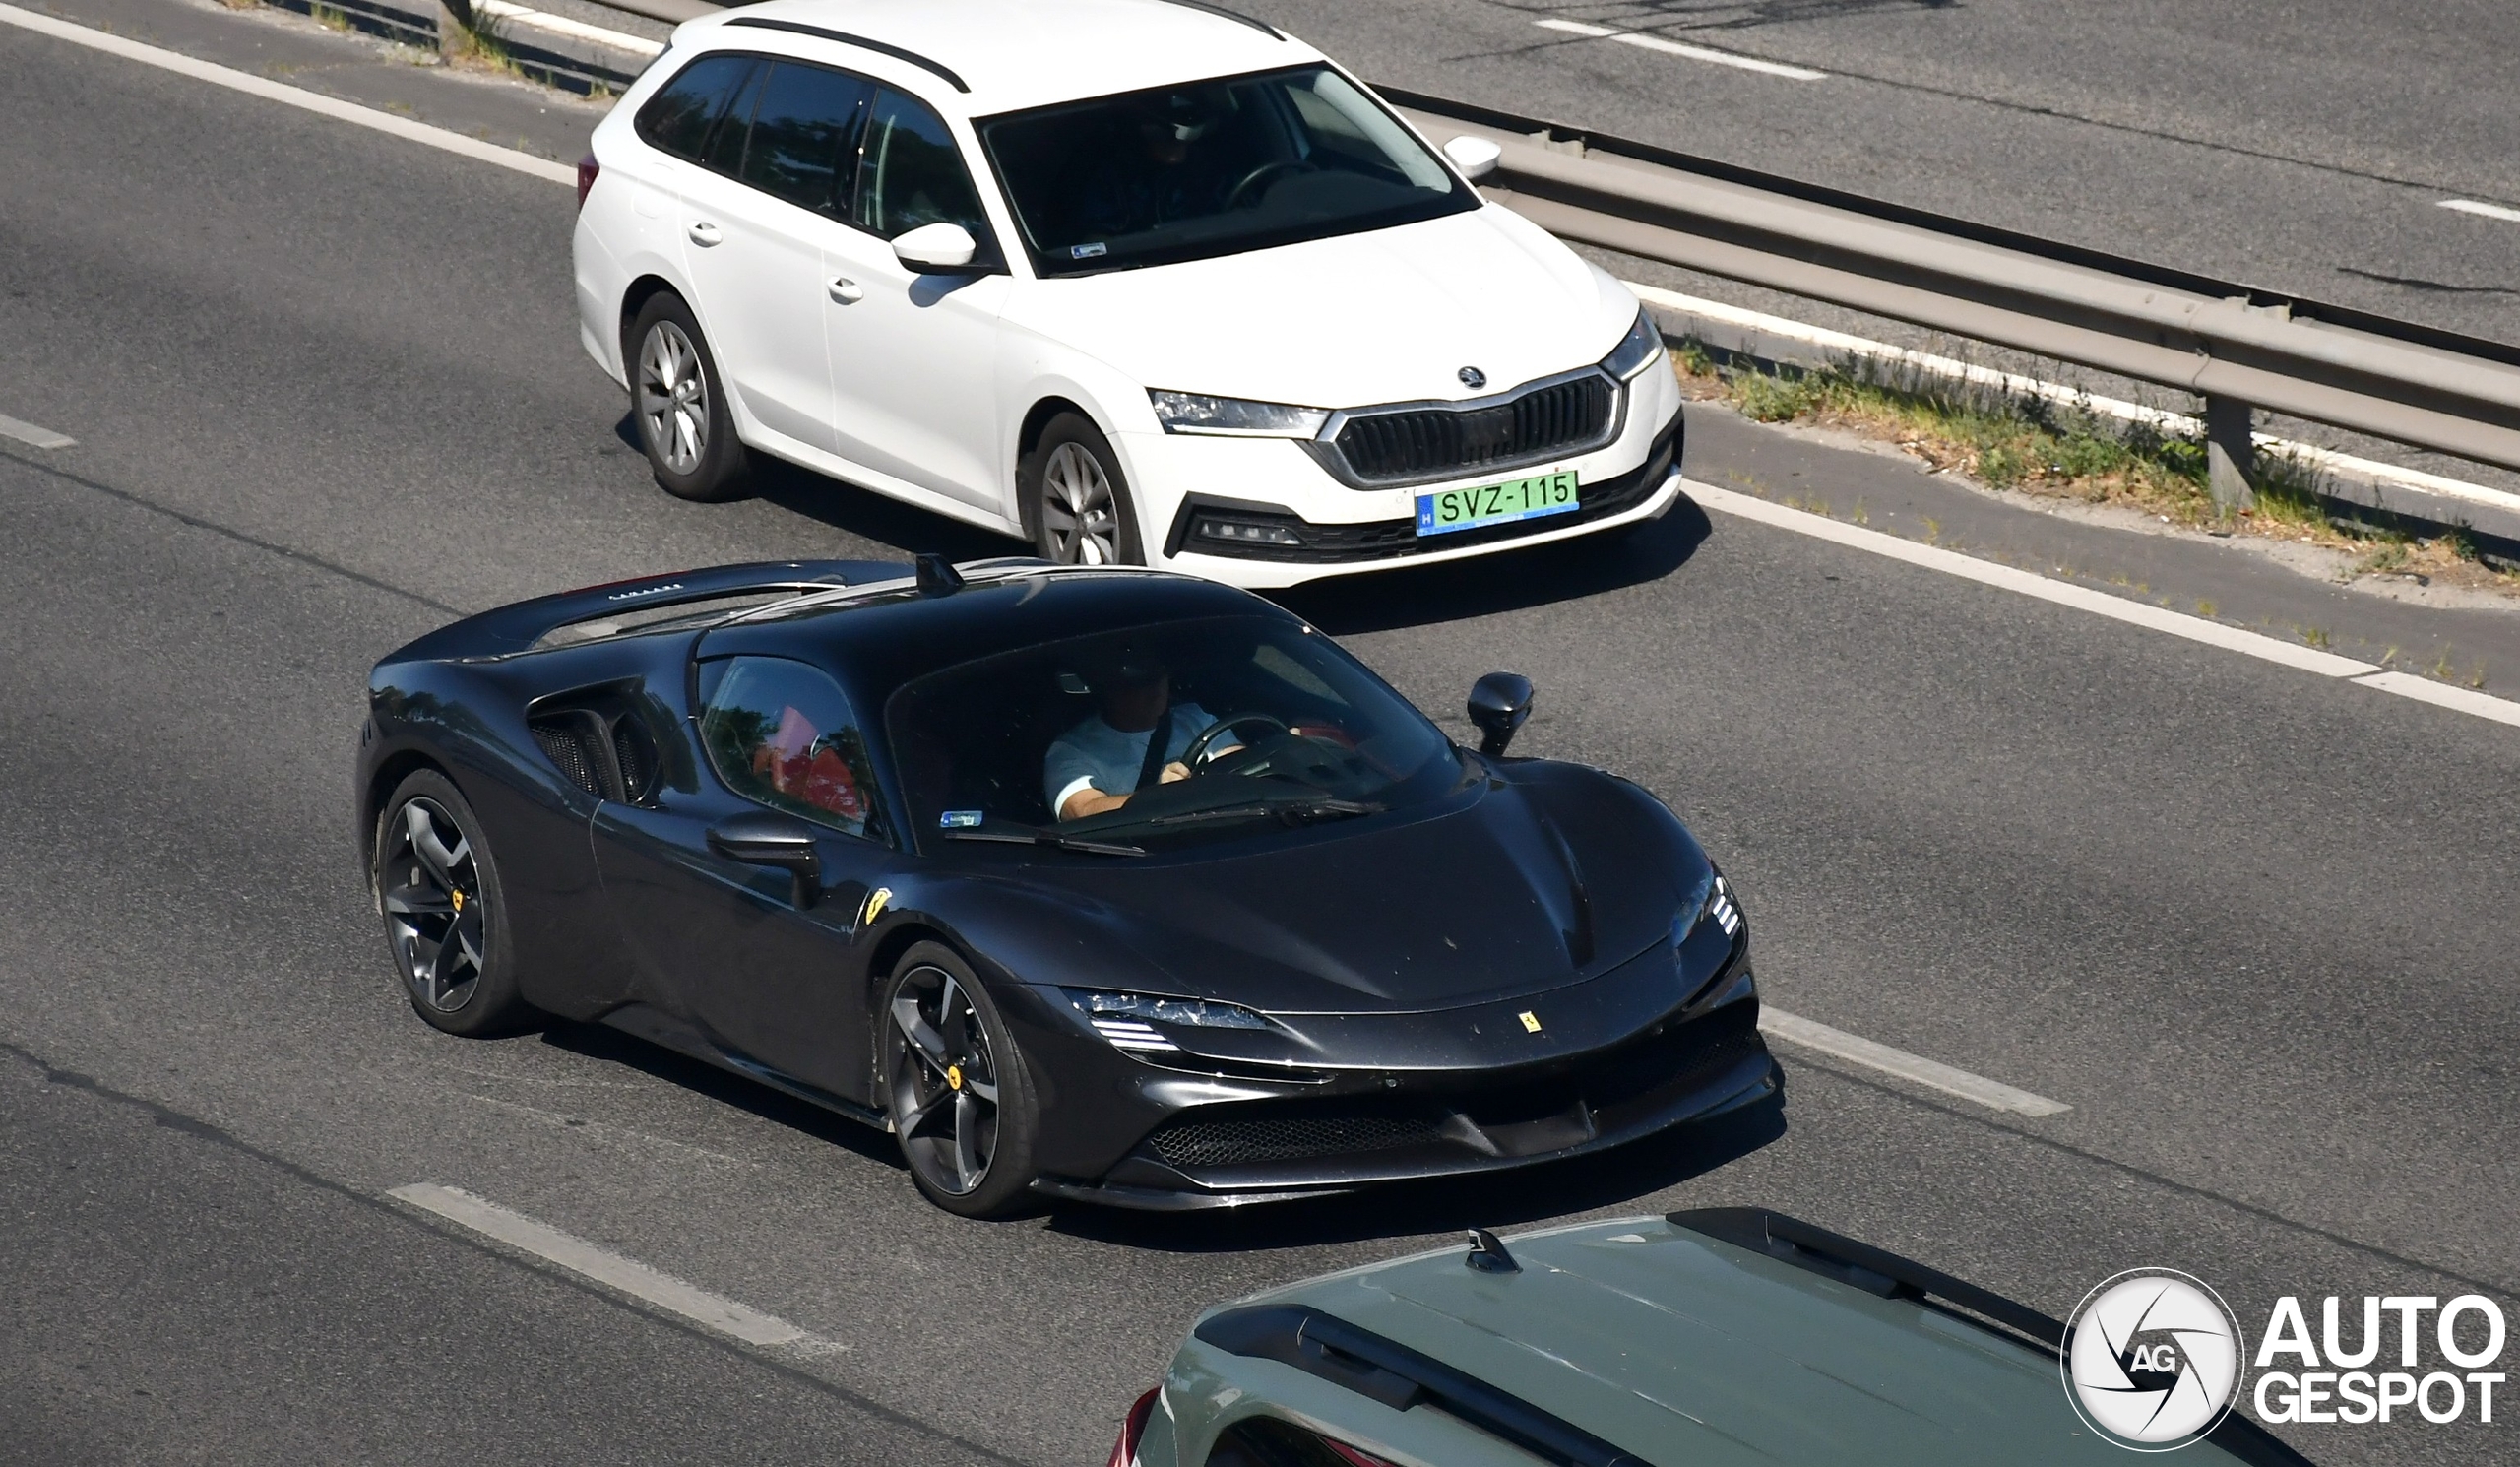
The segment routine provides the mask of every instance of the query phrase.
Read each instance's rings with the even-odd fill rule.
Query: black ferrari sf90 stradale
[[[1170,1209],[1319,1194],[1380,1180],[1511,1168],[1616,1144],[1772,1094],[1741,911],[1682,823],[1638,785],[1586,767],[1503,756],[1531,704],[1530,684],[1505,673],[1482,679],[1470,701],[1484,746],[1462,749],[1372,672],[1293,614],[1241,591],[1166,573],[934,560],[731,566],[542,598],[453,623],[378,665],[357,765],[358,828],[395,959],[420,1016],[455,1034],[493,1034],[546,1015],[608,1024],[893,1132],[921,1190],[956,1213],[998,1214],[1032,1193]]]

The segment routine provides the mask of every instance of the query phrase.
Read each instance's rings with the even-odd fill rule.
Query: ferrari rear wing
[[[811,560],[739,564],[674,572],[581,588],[509,605],[451,623],[419,638],[386,659],[390,662],[491,659],[587,640],[660,619],[659,612],[677,607],[689,613],[706,612],[708,603],[722,603],[729,612],[785,595],[806,595],[844,587],[910,578],[910,564],[881,561]]]

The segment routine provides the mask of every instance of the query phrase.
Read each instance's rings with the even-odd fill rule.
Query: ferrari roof
[[[877,583],[860,594],[839,593],[788,606],[767,606],[706,634],[706,654],[816,647],[835,665],[850,670],[859,692],[880,701],[902,684],[933,671],[997,655],[1098,632],[1218,615],[1259,615],[1295,619],[1291,613],[1250,593],[1192,576],[1121,568],[1090,570],[1043,565],[976,573],[965,587],[948,595],[924,595],[906,581]]]
[[[1180,0],[769,0],[690,23],[675,34],[678,43],[742,44],[846,62],[868,72],[912,82],[928,99],[975,116],[1319,60],[1320,53],[1266,25]],[[807,28],[857,39],[856,45],[791,28]],[[922,68],[901,56],[903,51],[934,65]],[[776,42],[765,39],[765,31],[786,33]]]

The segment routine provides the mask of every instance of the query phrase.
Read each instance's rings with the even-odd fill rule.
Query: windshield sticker
[[[946,829],[976,827],[982,823],[984,812],[977,810],[944,810],[939,815],[939,828]]]
[[[1090,242],[1072,246],[1069,251],[1071,258],[1078,259],[1101,257],[1107,254],[1107,245],[1103,242]]]

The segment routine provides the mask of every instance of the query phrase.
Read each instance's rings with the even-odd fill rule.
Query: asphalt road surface
[[[541,591],[724,559],[1005,546],[847,489],[783,473],[754,501],[705,508],[663,497],[619,433],[623,404],[576,348],[567,274],[568,190],[0,27],[0,136],[15,139],[0,174],[0,413],[77,438],[67,450],[0,444],[0,1234],[11,1265],[0,1322],[0,1457],[52,1461],[1093,1461],[1203,1303],[1444,1242],[1452,1230],[1721,1203],[1773,1205],[2059,1311],[2120,1267],[2175,1265],[2214,1282],[2253,1327],[2279,1294],[2516,1294],[2511,892],[2520,888],[2520,741],[2511,730],[1685,507],[1640,541],[1307,592],[1292,600],[1450,725],[1475,674],[1502,666],[1539,673],[1544,703],[1519,748],[1632,772],[1690,820],[1744,894],[1778,1006],[2072,1105],[2025,1121],[1790,1048],[1783,1129],[1742,1124],[1503,1183],[1413,1189],[1239,1216],[1165,1220],[1063,1208],[1000,1226],[956,1221],[919,1201],[882,1138],[597,1029],[475,1044],[437,1035],[409,1014],[362,898],[345,790],[364,671],[375,656],[452,615]],[[410,1210],[385,1194],[414,1181],[464,1188],[812,1331],[813,1351],[738,1347]],[[1889,478],[1908,470],[1707,418],[1691,473]],[[2295,1438],[2327,1463],[2507,1460],[2503,1428],[2305,1429]]]
[[[1564,5],[1536,0],[1246,0],[1242,8],[1287,27],[1375,81],[1573,124],[2010,228],[2511,342],[2520,342],[2520,221],[2441,209],[2449,199],[2520,209],[2520,115],[2512,103],[2520,10],[2497,1],[2090,0],[1589,0]],[[1784,77],[1544,25],[1610,30],[1824,73],[1818,80]]]

